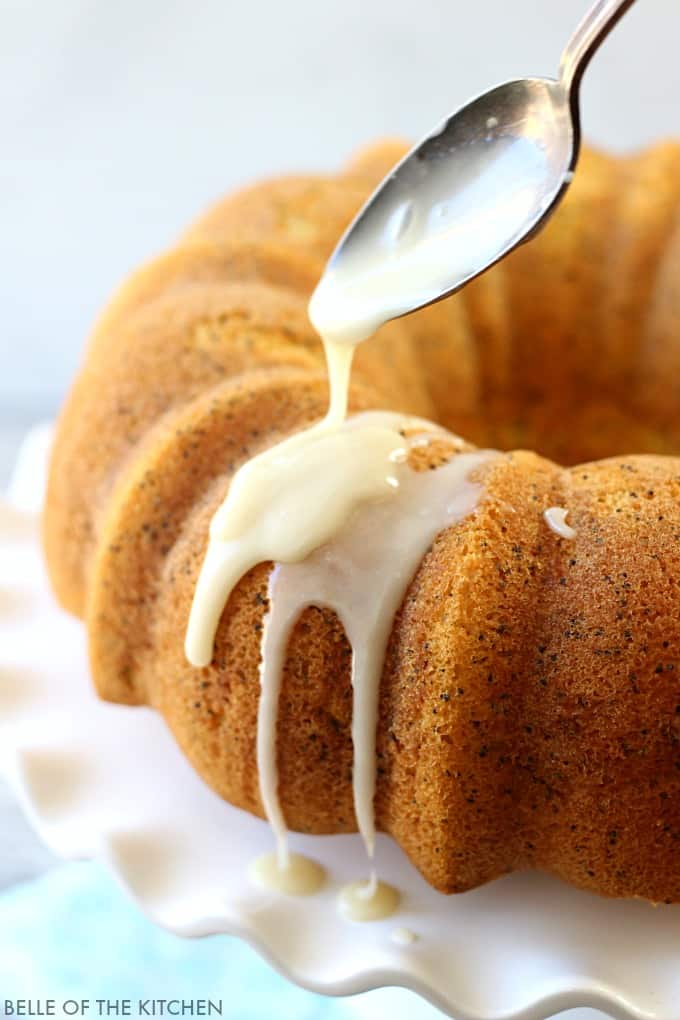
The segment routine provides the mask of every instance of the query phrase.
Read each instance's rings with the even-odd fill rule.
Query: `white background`
[[[126,271],[169,244],[183,224],[219,193],[253,177],[300,168],[334,168],[356,145],[382,134],[420,135],[472,94],[509,76],[554,72],[563,43],[588,0],[239,0],[0,0],[0,302],[1,316],[0,427],[19,427],[56,409],[71,376],[94,314]],[[589,137],[622,150],[665,134],[680,134],[680,3],[676,0],[639,0],[606,45],[587,76],[583,98],[584,126]]]

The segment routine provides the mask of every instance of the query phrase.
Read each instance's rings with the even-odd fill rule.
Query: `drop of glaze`
[[[326,874],[322,866],[317,862],[297,853],[287,853],[283,863],[278,853],[270,852],[257,858],[250,864],[249,873],[252,880],[262,887],[290,896],[308,896],[317,892],[325,882]]]
[[[378,880],[374,870],[368,880],[358,880],[345,885],[341,890],[338,897],[338,908],[342,916],[348,920],[359,922],[381,920],[392,915],[398,907],[401,897],[399,891],[391,885]]]
[[[395,927],[390,934],[390,940],[397,945],[404,946],[410,945],[417,941],[418,937],[416,933],[405,927]]]
[[[552,531],[561,537],[570,540],[576,538],[576,532],[571,526],[566,523],[566,517],[569,512],[567,508],[557,506],[546,509],[543,516],[546,522]]]

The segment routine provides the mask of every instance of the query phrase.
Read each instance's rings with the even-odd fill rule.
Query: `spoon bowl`
[[[396,167],[368,201],[332,256],[326,272],[348,281],[345,301],[355,296],[349,281],[357,280],[364,300],[369,276],[376,283],[375,296],[388,294],[387,277],[394,277],[399,266],[400,286],[395,288],[388,318],[395,317],[452,293],[503,256],[540,226],[568,186],[578,154],[579,140],[572,118],[568,97],[559,81],[538,78],[512,81],[480,96],[458,111],[421,142]]]
[[[572,36],[562,55],[559,78],[527,78],[507,82],[477,97],[447,119],[405,156],[369,199],[338,243],[309,306],[311,319],[322,334],[355,344],[385,322],[448,296],[535,234],[546,222],[571,183],[580,148],[578,92],[583,73],[596,48],[635,0],[597,0]]]

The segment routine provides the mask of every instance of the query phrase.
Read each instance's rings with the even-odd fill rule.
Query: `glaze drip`
[[[290,896],[306,896],[315,894],[325,882],[325,871],[318,863],[302,855],[293,853],[286,855],[286,861],[282,863],[277,853],[269,853],[254,859],[249,870],[250,876],[254,882],[264,888]]]
[[[357,418],[337,424],[328,417],[317,425],[292,436],[245,463],[234,476],[227,496],[211,520],[209,544],[194,596],[185,643],[186,658],[194,665],[205,666],[211,661],[216,628],[229,595],[242,576],[260,562],[298,562],[339,533],[358,505],[386,497],[398,488],[400,465],[408,457],[404,439],[396,427],[403,419],[378,413],[362,416],[360,433],[356,427]]]
[[[395,616],[420,563],[438,533],[468,515],[477,504],[482,488],[469,477],[496,454],[486,451],[456,453],[449,462],[433,471],[414,471],[407,462],[411,448],[448,436],[455,448],[459,440],[426,422],[387,412],[367,412],[330,429],[325,423],[289,439],[246,464],[236,476],[226,499],[213,518],[208,549],[195,592],[186,639],[186,657],[197,666],[211,661],[215,634],[223,608],[237,582],[254,565],[271,559],[276,563],[269,580],[269,607],[263,627],[257,735],[257,761],[262,804],[276,838],[279,869],[289,866],[286,823],[278,797],[276,738],[279,696],[287,646],[293,627],[307,606],[331,609],[338,616],[352,649],[352,685],[353,795],[356,820],[370,860],[374,857],[375,827],[373,804],[376,777],[375,746],[380,681],[388,641]],[[295,481],[281,487],[282,476],[290,474]]]
[[[387,645],[395,616],[420,563],[438,533],[470,513],[476,505],[482,489],[469,476],[493,455],[486,451],[457,454],[451,461],[434,471],[416,472],[405,463],[399,465],[398,486],[390,498],[363,504],[332,540],[315,550],[299,563],[276,564],[269,581],[269,610],[265,618],[260,669],[261,691],[258,719],[257,754],[261,795],[265,812],[275,833],[282,863],[286,856],[286,825],[279,802],[276,760],[276,727],[279,695],[287,645],[294,625],[308,606],[331,609],[339,618],[352,649],[352,736],[354,753],[353,794],[357,824],[370,859],[374,856],[375,828],[373,809],[376,771],[375,746],[380,682]],[[375,412],[349,420],[347,427],[361,427],[362,419],[375,418]],[[407,423],[397,416],[391,416],[396,427]],[[414,442],[423,443],[422,434]]]
[[[392,915],[397,909],[401,898],[399,892],[392,886],[386,883],[379,882],[374,873],[369,881],[357,881],[349,883],[341,889],[338,898],[338,908],[341,914],[348,920],[361,922],[381,920]]]
[[[562,538],[570,540],[576,538],[576,532],[573,527],[566,523],[566,518],[569,512],[567,508],[556,506],[548,508],[544,512],[544,518],[551,530]]]

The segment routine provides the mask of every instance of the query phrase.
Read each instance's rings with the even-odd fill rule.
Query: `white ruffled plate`
[[[293,837],[293,845],[324,862],[330,878],[322,893],[308,899],[276,897],[250,885],[246,872],[249,861],[272,845],[267,825],[220,801],[191,770],[155,712],[100,703],[90,689],[82,626],[56,609],[48,590],[39,550],[36,515],[47,443],[44,431],[32,437],[21,458],[10,502],[0,506],[0,762],[38,833],[60,856],[103,858],[141,908],[155,922],[185,937],[226,931],[246,938],[293,981],[319,992],[344,995],[392,984],[411,988],[456,1018],[539,1018],[569,1007],[594,1006],[620,1017],[680,1019],[680,907],[653,908],[643,903],[602,900],[537,874],[515,875],[454,899],[432,892],[390,839],[379,839],[378,858],[381,875],[404,891],[403,905],[396,918],[362,925],[344,922],[335,911],[335,897],[342,882],[365,875],[365,861],[358,837]],[[413,945],[399,947],[389,937],[396,925],[412,929],[419,937]]]

